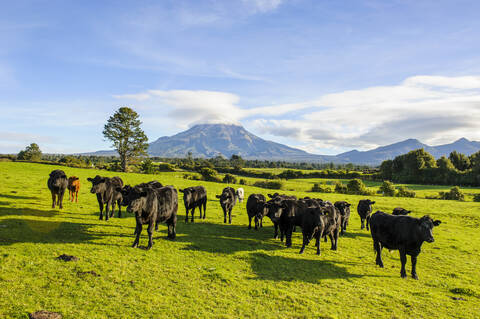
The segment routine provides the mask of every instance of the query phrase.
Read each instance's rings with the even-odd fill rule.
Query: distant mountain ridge
[[[174,135],[161,137],[149,145],[148,154],[152,156],[167,157],[185,157],[190,151],[193,157],[211,158],[220,155],[228,158],[234,154],[239,155],[246,159],[273,160],[280,160],[294,162],[307,162],[328,163],[326,162],[378,165],[384,160],[391,159],[415,149],[423,148],[436,158],[447,156],[454,150],[462,154],[470,155],[480,150],[480,142],[472,141],[462,138],[452,143],[435,146],[429,146],[415,139],[409,139],[396,143],[366,151],[354,150],[336,155],[318,155],[309,153],[299,149],[263,139],[249,132],[241,126],[230,124],[198,124],[187,130]],[[116,151],[100,151],[87,154],[103,156],[116,155]]]

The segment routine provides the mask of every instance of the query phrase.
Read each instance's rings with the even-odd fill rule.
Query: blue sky
[[[44,152],[74,153],[110,148],[101,133],[106,120],[120,106],[128,105],[140,113],[144,129],[152,142],[161,136],[174,134],[196,123],[207,122],[239,123],[261,137],[322,154],[334,154],[355,148],[363,150],[409,138],[417,138],[426,143],[441,144],[463,137],[480,141],[478,126],[480,119],[480,1],[386,1],[258,0],[200,1],[63,1],[3,1],[0,13],[0,153],[16,153],[30,143],[37,142]]]

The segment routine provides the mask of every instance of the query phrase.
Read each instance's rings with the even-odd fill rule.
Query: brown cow
[[[75,202],[78,202],[78,193],[80,189],[80,183],[79,178],[75,176],[72,176],[68,178],[68,186],[67,186],[69,193],[69,199],[72,203],[73,202],[75,198]]]

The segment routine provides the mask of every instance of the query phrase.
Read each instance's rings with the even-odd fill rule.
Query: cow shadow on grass
[[[0,198],[12,199],[17,200],[21,200],[32,199],[36,200],[40,199],[39,197],[31,196],[14,195],[6,194],[0,194]]]
[[[366,275],[350,273],[347,268],[340,263],[330,260],[322,260],[322,256],[316,256],[317,260],[298,258],[292,258],[280,256],[272,256],[259,252],[250,254],[252,271],[257,275],[256,279],[276,281],[301,281],[311,283],[317,283],[322,280],[327,279],[351,279],[364,277]]]
[[[90,224],[75,223],[59,221],[52,221],[8,218],[0,221],[0,245],[9,245],[17,243],[79,243],[90,242],[94,240],[102,238],[102,236],[88,232],[88,228],[94,226]]]
[[[0,206],[0,212],[0,217],[5,216],[9,216],[13,215],[24,216],[46,217],[52,217],[59,213],[55,210],[42,210],[27,208],[17,208],[5,206]],[[0,202],[0,205],[1,205],[5,204],[2,202]]]
[[[346,231],[345,234],[341,235],[340,239],[341,238],[343,237],[348,238],[352,238],[363,237],[370,238],[371,236],[370,232],[369,231],[364,233],[360,232],[352,232]]]
[[[187,250],[202,251],[214,253],[232,254],[240,251],[275,250],[284,248],[280,241],[276,242],[269,241],[272,237],[273,231],[256,231],[252,229],[249,230],[245,225],[230,225],[210,223],[190,223],[186,224],[181,222],[177,224],[177,236],[175,241],[187,243],[190,244],[183,249]],[[167,235],[165,230],[159,232]]]

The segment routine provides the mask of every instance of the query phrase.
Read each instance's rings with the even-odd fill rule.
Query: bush
[[[155,172],[155,167],[151,159],[149,158],[147,158],[142,162],[141,167],[141,172],[145,174],[154,174]]]
[[[237,180],[235,176],[231,174],[228,173],[224,176],[223,181],[225,183],[232,184],[236,184],[237,182]]]
[[[480,194],[474,194],[473,199],[474,202],[480,202]]]
[[[167,163],[160,163],[158,166],[158,171],[163,172],[174,172],[175,170],[175,169],[174,165]]]
[[[315,183],[311,190],[313,192],[330,193],[332,192],[332,189],[329,187],[324,186],[326,185],[321,185],[317,183]]]
[[[253,186],[270,189],[282,189],[283,187],[283,183],[280,181],[271,181],[265,180],[267,181],[258,181],[253,184]]]
[[[347,187],[343,184],[341,182],[337,182],[335,185],[335,191],[336,193],[345,194],[347,193]]]
[[[204,180],[207,181],[220,182],[220,180],[217,176],[217,172],[213,169],[208,167],[203,167],[198,170],[198,171]]]
[[[239,184],[243,185],[247,185],[247,181],[244,179],[240,179],[239,182]]]
[[[439,197],[440,199],[449,200],[455,200],[464,201],[464,195],[463,193],[458,186],[454,186],[456,187],[451,188],[449,192],[439,192]]]
[[[392,182],[391,182],[387,180],[386,181],[385,180],[380,188],[380,192],[384,195],[382,196],[388,196],[392,197],[395,196],[395,192],[396,192],[395,188]]]
[[[410,190],[405,187],[401,186],[398,187],[398,193],[397,191],[396,197],[408,197],[413,198],[417,195],[416,194],[414,191]]]

